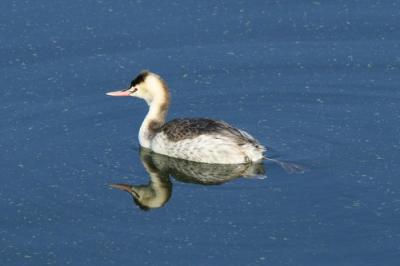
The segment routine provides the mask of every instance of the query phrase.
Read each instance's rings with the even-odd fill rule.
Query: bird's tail
[[[265,155],[262,159],[273,162],[277,164],[284,169],[287,173],[291,174],[296,173],[304,173],[306,170],[307,169],[303,166],[293,163],[281,161],[276,159],[268,158]]]

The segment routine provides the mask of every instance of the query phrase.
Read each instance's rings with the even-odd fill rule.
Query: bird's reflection
[[[241,177],[247,177],[264,176],[265,172],[263,163],[238,164],[234,165],[209,164],[193,162],[174,158],[154,153],[147,149],[140,149],[140,158],[144,166],[150,177],[150,182],[145,185],[119,184],[113,184],[112,187],[118,189],[128,192],[132,195],[134,202],[143,210],[147,210],[162,207],[168,201],[171,196],[172,190],[172,184],[170,178],[171,175],[178,181],[203,185],[219,185]]]

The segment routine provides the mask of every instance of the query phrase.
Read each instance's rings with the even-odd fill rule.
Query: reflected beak
[[[113,96],[130,96],[131,92],[128,88],[127,90],[115,91],[106,93],[106,95]]]
[[[140,197],[138,193],[135,191],[134,191],[132,186],[125,184],[111,184],[111,187],[117,189],[128,192],[129,193],[133,195],[137,198],[139,198]]]
[[[131,186],[130,186],[126,184],[111,184],[111,187],[114,188],[124,191],[131,193],[132,191],[132,190]]]

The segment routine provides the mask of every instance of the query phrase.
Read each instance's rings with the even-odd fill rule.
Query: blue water
[[[400,150],[400,33],[399,28],[400,4],[396,1],[177,1],[19,1],[2,0],[0,4],[0,82],[1,89],[0,138],[1,159],[0,214],[0,265],[7,265],[300,265],[398,265],[400,257],[400,182],[398,177]],[[266,178],[233,178],[220,185],[204,185],[171,176],[164,181],[171,194],[163,206],[145,211],[136,205],[129,194],[109,187],[113,183],[148,186],[150,177],[140,157],[137,133],[147,109],[145,103],[135,99],[105,97],[105,92],[122,88],[142,69],[149,69],[163,76],[171,89],[172,101],[169,117],[201,116],[222,119],[249,132],[269,148],[269,157],[303,166],[306,172],[289,174],[276,163],[264,162]]]

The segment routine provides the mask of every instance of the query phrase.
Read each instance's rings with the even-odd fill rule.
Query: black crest
[[[142,71],[135,79],[131,81],[131,83],[130,87],[132,87],[143,82],[150,73],[149,71]]]

